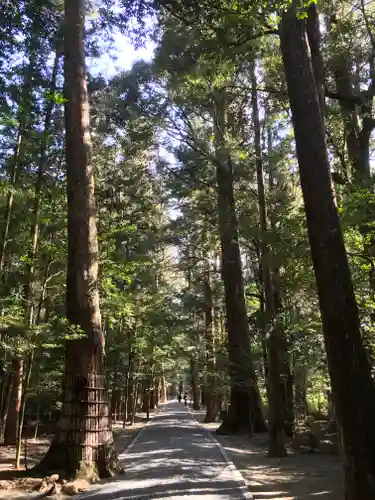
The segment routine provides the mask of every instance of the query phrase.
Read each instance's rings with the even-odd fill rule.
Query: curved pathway
[[[232,464],[227,462],[218,443],[195,421],[186,407],[176,401],[171,401],[163,407],[141,432],[127,451],[119,457],[126,471],[124,475],[108,481],[79,496],[79,500],[175,500],[179,499],[196,500],[201,498],[207,500],[235,500],[252,499],[246,489],[239,473]]]

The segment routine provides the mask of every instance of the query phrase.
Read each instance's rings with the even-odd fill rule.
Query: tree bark
[[[30,379],[32,371],[33,364],[34,358],[34,348],[32,347],[28,355],[27,368],[22,390],[22,394],[19,415],[17,429],[17,438],[16,461],[16,469],[20,468],[21,453],[22,441],[22,437],[24,421],[26,405],[30,383]]]
[[[65,41],[64,74],[66,148],[68,212],[68,261],[66,306],[68,322],[76,332],[79,327],[79,338],[66,340],[66,350],[63,404],[58,430],[47,454],[39,465],[38,469],[53,469],[63,470],[68,474],[74,474],[83,468],[96,469],[100,476],[112,475],[120,469],[114,449],[104,370],[104,338],[101,321],[98,286],[98,245],[96,223],[93,169],[91,163],[91,146],[89,126],[89,109],[86,82],[84,39],[84,0],[65,0]]]
[[[280,344],[279,349],[282,390],[282,400],[284,416],[284,433],[289,437],[293,437],[294,431],[294,379],[291,371],[289,347],[286,335],[281,322],[278,322]],[[272,280],[273,298],[275,311],[278,316],[282,313],[282,303],[280,291],[280,270],[278,266],[272,265]],[[271,193],[275,189],[274,168],[272,159],[273,157],[272,131],[268,128],[267,135],[268,165],[269,173],[269,188]],[[270,206],[269,213],[270,226],[273,231],[277,231],[277,219],[276,206]]]
[[[325,141],[323,122],[311,64],[306,43],[305,25],[296,15],[296,1],[283,15],[280,28],[281,48],[294,127],[302,190],[304,199],[309,237],[321,312],[328,365],[332,387],[332,394],[337,414],[337,419],[342,437],[342,456],[347,500],[369,500],[375,498],[375,429],[373,423],[375,419],[375,389],[371,376],[369,364],[361,338],[359,316],[337,211],[331,187],[329,163]]]
[[[213,300],[211,284],[210,262],[206,259],[204,273],[204,298],[205,308],[204,312],[205,316],[205,328],[206,358],[206,382],[204,390],[204,403],[206,406],[205,422],[213,422],[217,419],[219,410],[218,405],[218,398],[216,386],[216,370],[215,347],[215,333],[213,317]]]
[[[224,287],[228,341],[229,370],[231,389],[229,410],[217,432],[222,433],[234,433],[241,432],[252,433],[252,412],[250,395],[251,387],[255,382],[255,375],[252,366],[250,340],[244,292],[244,287],[238,237],[238,226],[233,185],[233,166],[225,139],[226,129],[226,102],[225,91],[220,91],[214,97],[214,114],[213,118],[216,149],[218,196],[218,205],[219,227],[222,257],[222,275]]]
[[[167,385],[165,376],[164,371],[164,367],[162,367],[162,371],[160,379],[160,399],[161,403],[166,403],[168,399],[167,394]]]
[[[3,383],[4,385],[4,391],[2,401],[1,413],[0,434],[0,442],[3,443],[5,436],[5,431],[9,410],[10,406],[12,391],[12,374],[7,373],[6,379]]]
[[[193,356],[190,360],[191,380],[192,393],[193,407],[194,410],[200,410],[200,397],[198,381],[197,374],[197,360],[195,356],[193,353],[194,358]]]
[[[319,11],[317,5],[312,4],[308,8],[308,16],[306,22],[306,30],[310,52],[311,61],[314,77],[314,79],[318,96],[321,113],[323,120],[325,115],[325,77],[324,62],[321,51],[321,38],[319,18]]]
[[[20,358],[14,358],[12,361],[12,385],[9,409],[5,427],[4,442],[5,445],[13,445],[17,443],[17,436],[19,420],[19,416],[21,407],[23,375],[23,360]]]
[[[270,438],[268,456],[273,457],[282,457],[286,455],[284,427],[283,385],[281,376],[282,362],[282,349],[281,328],[275,305],[272,278],[271,250],[269,244],[267,215],[262,154],[261,147],[261,131],[259,117],[257,86],[254,63],[252,64],[251,71],[252,118],[254,130],[254,134],[256,161],[256,169],[261,236],[260,241],[261,245],[262,277],[265,301],[266,324],[269,329],[268,352],[268,380],[269,410],[268,427]]]
[[[307,393],[307,370],[305,365],[298,362],[298,364],[294,363],[294,367],[293,372],[295,383],[295,399],[296,417],[301,420],[305,420],[308,414]]]
[[[342,98],[338,99],[344,125],[347,152],[351,170],[351,176],[354,188],[359,190],[361,195],[365,200],[362,190],[367,191],[370,195],[374,193],[374,184],[371,174],[370,156],[371,138],[375,125],[375,121],[373,117],[373,92],[370,91],[371,87],[375,87],[375,75],[370,73],[370,81],[368,89],[361,92],[361,104],[356,103],[355,99],[360,89],[353,89],[353,55],[347,52],[341,51],[332,57],[330,62],[332,67],[337,92]],[[372,204],[366,202],[359,226],[359,230],[362,236],[364,253],[371,263],[375,252],[375,237],[373,229],[374,218]],[[372,300],[375,300],[375,271],[374,266],[370,266],[368,277]],[[374,66],[375,50],[373,48],[371,56],[370,66]],[[332,38],[331,24],[328,20],[328,31]]]

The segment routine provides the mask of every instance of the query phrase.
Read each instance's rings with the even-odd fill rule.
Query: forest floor
[[[301,432],[297,438],[288,444],[288,457],[280,459],[267,458],[268,434],[255,435],[250,439],[243,436],[224,436],[214,433],[221,423],[203,424],[205,411],[191,411],[195,418],[208,430],[213,433],[215,438],[222,444],[229,458],[241,473],[247,485],[255,500],[311,500],[315,499],[324,500],[340,500],[344,497],[341,476],[341,468],[338,455],[332,451],[335,447],[330,436],[323,432],[324,424],[320,426],[319,444],[316,451],[309,453],[309,442],[306,433]]]
[[[243,436],[226,436],[216,435],[215,431],[219,426],[220,422],[207,424],[203,423],[205,412],[190,410],[195,419],[203,425],[221,443],[229,458],[241,473],[247,485],[255,500],[343,500],[343,490],[341,484],[341,470],[338,455],[334,451],[334,437],[328,435],[322,423],[317,450],[313,453],[309,453],[309,441],[304,430],[300,431],[299,436],[288,444],[288,457],[281,459],[271,459],[267,457],[268,434],[255,435],[250,439]],[[0,450],[0,499],[30,500],[42,497],[40,492],[31,493],[31,484],[22,484],[22,480],[14,478],[17,473],[14,468],[15,446],[2,446]],[[123,453],[146,423],[146,415],[141,413],[137,415],[135,426],[127,426],[123,431],[121,422],[114,425],[115,447],[119,454]],[[48,448],[51,437],[47,435],[36,439],[29,439],[27,443],[28,467],[37,464]]]
[[[16,446],[0,446],[0,500],[6,499],[29,500],[35,496],[39,497],[41,492],[33,494],[29,492],[33,485],[33,478],[26,480],[19,479],[19,477],[25,470],[25,449],[23,444],[22,453],[22,466],[20,471],[16,471],[14,465],[16,450]],[[114,432],[114,440],[115,448],[118,453],[123,453],[133,440],[138,433],[145,425],[147,421],[146,414],[140,413],[136,416],[134,425],[127,426],[123,430],[121,421],[113,424]],[[27,439],[27,465],[30,469],[39,462],[48,449],[53,435],[42,435],[36,439]]]

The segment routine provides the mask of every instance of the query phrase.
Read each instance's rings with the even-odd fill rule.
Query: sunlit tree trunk
[[[68,260],[66,305],[68,321],[72,328],[79,329],[79,338],[66,340],[66,352],[63,405],[57,433],[46,456],[38,467],[43,468],[63,470],[72,475],[82,468],[96,468],[100,476],[107,476],[120,469],[114,450],[108,400],[106,390],[103,359],[104,353],[104,341],[99,304],[98,279],[98,246],[96,222],[93,169],[91,163],[91,147],[89,123],[89,109],[86,83],[84,37],[84,0],[65,0],[65,52],[64,56],[66,152],[68,209]]]
[[[297,17],[297,0],[282,15],[280,30],[281,48],[293,121],[301,182],[307,220],[307,224],[322,319],[324,336],[333,397],[341,440],[341,450],[345,481],[346,500],[372,500],[375,496],[375,388],[371,375],[370,368],[361,337],[359,316],[338,215],[331,186],[330,169],[325,140],[323,122],[316,85],[306,42],[305,22]]]
[[[12,386],[8,414],[6,422],[4,440],[4,445],[17,444],[17,436],[22,396],[23,372],[24,364],[22,358],[14,358],[12,362]]]

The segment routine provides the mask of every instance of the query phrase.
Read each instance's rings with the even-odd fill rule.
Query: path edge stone
[[[245,480],[243,476],[239,470],[235,465],[228,455],[225,449],[218,439],[213,436],[211,432],[202,425],[197,419],[189,406],[188,407],[188,411],[192,418],[209,436],[212,441],[217,445],[222,456],[229,468],[229,469],[233,474],[235,479],[239,486],[242,495],[245,500],[254,500],[254,496],[249,489]]]

